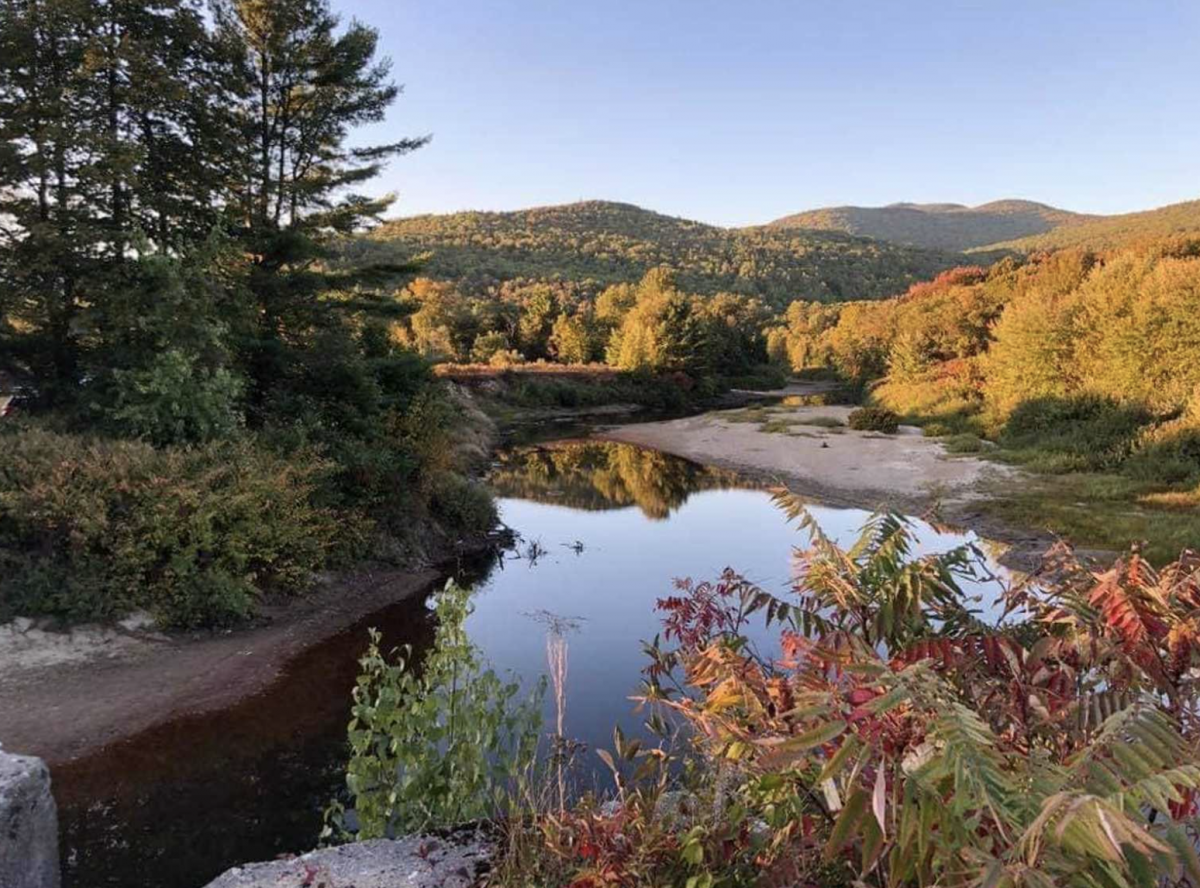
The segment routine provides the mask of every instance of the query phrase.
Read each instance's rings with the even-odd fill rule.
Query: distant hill
[[[1058,230],[1089,222],[1097,217],[1079,214],[1027,200],[1002,200],[974,207],[951,203],[925,204],[900,203],[878,208],[849,206],[823,208],[787,216],[769,223],[771,229],[803,229],[836,232],[900,244],[947,251],[962,251]]]
[[[797,299],[830,300],[881,298],[901,292],[911,284],[962,262],[962,257],[939,251],[874,241],[837,232],[779,228],[727,229],[664,215],[624,203],[591,201],[510,212],[465,212],[390,220],[352,247],[353,251],[381,258],[403,258],[414,254],[429,253],[425,273],[433,277],[477,280],[522,278],[594,281],[603,284],[638,280],[648,268],[664,264],[676,268],[683,288],[700,293],[726,291],[760,296],[778,306]]]
[[[1007,251],[1026,252],[1073,247],[1096,249],[1108,249],[1121,246],[1140,239],[1166,236],[1186,232],[1200,232],[1200,200],[1175,204],[1152,210],[1109,216],[1096,216],[1087,221],[1063,226],[1040,234],[988,244],[980,247],[980,251]]]

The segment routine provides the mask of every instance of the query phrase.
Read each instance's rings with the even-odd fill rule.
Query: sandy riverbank
[[[177,716],[219,710],[272,685],[293,658],[379,609],[430,590],[443,573],[433,570],[364,572],[332,582],[310,596],[265,608],[256,625],[224,633],[165,635],[131,622],[121,626],[82,626],[56,633],[25,621],[0,626],[0,744],[9,752],[41,756],[52,766],[65,763]]]
[[[923,437],[918,429],[903,427],[894,435],[852,431],[843,426],[852,406],[778,406],[765,415],[780,430],[764,431],[762,421],[748,421],[744,411],[718,411],[682,419],[610,427],[600,432],[598,437],[650,447],[710,465],[736,470],[759,479],[776,482],[820,503],[873,510],[884,508],[920,515],[934,509],[943,521],[972,529],[981,536],[1010,545],[1004,563],[1018,569],[1029,569],[1054,540],[1045,533],[1007,526],[987,513],[987,489],[1019,482],[1020,471],[978,457],[948,455],[938,440]],[[814,392],[798,390],[791,394],[810,394]]]

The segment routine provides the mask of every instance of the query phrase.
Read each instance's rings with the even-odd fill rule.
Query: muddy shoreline
[[[99,643],[88,646],[87,654],[62,663],[32,663],[26,668],[9,661],[0,675],[0,742],[8,752],[40,756],[52,767],[61,766],[172,719],[222,710],[271,686],[295,657],[383,607],[430,592],[447,571],[433,566],[422,570],[364,570],[332,580],[312,594],[285,604],[266,605],[253,625],[228,631],[169,635],[110,627],[92,627],[82,630],[103,633]]]

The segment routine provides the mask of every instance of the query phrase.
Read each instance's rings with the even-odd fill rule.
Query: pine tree
[[[1,359],[9,371],[28,381],[43,380],[43,395],[70,388],[76,377],[79,352],[77,318],[86,302],[88,282],[100,273],[104,239],[95,221],[101,205],[92,169],[101,151],[88,124],[88,83],[83,67],[88,27],[86,0],[6,0],[0,8],[0,291],[6,291],[5,313],[0,332]]]
[[[0,288],[9,294],[0,323],[0,361],[35,384],[45,400],[63,402],[78,396],[88,351],[104,340],[109,297],[139,283],[134,243],[178,255],[205,241],[220,218],[221,191],[233,117],[222,79],[228,67],[216,53],[196,0],[5,0],[0,7],[0,255]]]
[[[379,121],[400,91],[389,79],[390,62],[375,60],[378,33],[356,21],[339,34],[339,21],[325,0],[225,0],[216,7],[218,41],[234,55],[241,88],[239,148],[233,155],[241,159],[228,200],[238,217],[238,236],[251,260],[247,281],[257,321],[242,335],[253,386],[252,399],[260,413],[271,387],[288,373],[289,349],[314,331],[339,323],[330,309],[403,310],[370,289],[377,281],[410,270],[407,266],[374,267],[350,273],[332,268],[330,247],[338,237],[374,223],[393,198],[371,199],[355,193],[353,188],[375,177],[388,159],[418,149],[428,138],[404,139],[384,145],[354,148],[345,145],[350,128]],[[344,294],[341,302],[320,297],[332,288]]]

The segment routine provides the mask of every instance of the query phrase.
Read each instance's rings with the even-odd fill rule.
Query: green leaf
[[[826,862],[832,861],[842,849],[856,837],[868,808],[868,793],[858,788],[850,796],[839,815],[824,849],[823,857]]]

